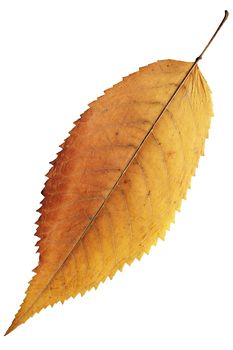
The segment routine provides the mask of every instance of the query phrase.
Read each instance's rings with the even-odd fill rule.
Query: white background
[[[129,1],[101,1],[0,0],[0,115],[1,185],[0,256],[0,350],[9,350],[19,348],[28,349],[160,349],[190,349],[233,349],[233,211],[233,163],[232,65],[233,11],[232,1],[180,1],[157,0]],[[36,241],[34,223],[38,217],[36,211],[42,198],[41,191],[49,165],[78,116],[87,108],[87,104],[101,95],[103,91],[139,67],[160,59],[170,58],[191,61],[198,55],[223,16],[225,8],[232,12],[231,16],[199,65],[212,90],[215,114],[206,148],[206,157],[202,157],[196,177],[192,180],[192,188],[165,240],[152,249],[150,254],[118,274],[114,278],[84,296],[69,300],[65,304],[44,310],[8,336],[2,337],[24,297],[24,293],[38,259],[34,245]]]

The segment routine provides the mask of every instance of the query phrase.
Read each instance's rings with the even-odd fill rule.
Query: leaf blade
[[[192,66],[192,63],[164,60],[150,65],[141,69],[107,91],[106,94],[91,104],[90,108],[72,131],[48,176],[49,180],[46,184],[44,193],[45,197],[41,210],[38,236],[42,239],[39,243],[40,259],[37,275],[33,278],[23,305],[9,329],[11,331],[41,309],[60,300],[64,300],[79,293],[84,294],[86,290],[97,286],[101,281],[112,275],[126,263],[130,263],[149,249],[159,238],[163,238],[187,190],[191,177],[203,148],[212,110],[208,87],[196,67],[184,83],[169,107],[165,108],[169,100]],[[202,121],[198,114],[201,105],[206,114]],[[162,111],[163,116],[156,125],[156,129],[151,127]],[[195,109],[194,118],[183,121],[183,117],[192,115]],[[51,249],[59,243],[56,254]],[[206,99],[204,104],[200,102],[200,95]],[[188,168],[188,172],[184,174],[184,167]],[[148,132],[146,142],[142,142]],[[154,172],[159,168],[158,175]],[[98,155],[95,149],[98,145]],[[100,129],[101,125],[107,128]]]

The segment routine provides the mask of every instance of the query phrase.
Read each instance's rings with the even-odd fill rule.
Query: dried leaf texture
[[[43,308],[58,302],[85,292],[116,273],[126,263],[130,264],[135,258],[140,258],[159,238],[164,239],[165,233],[179,208],[189,186],[200,156],[203,152],[205,139],[208,133],[212,111],[210,92],[207,84],[196,65],[156,124],[155,122],[193,64],[169,59],[151,64],[128,76],[95,101],[76,123],[62,147],[49,173],[43,192],[44,197],[40,211],[41,215],[38,221],[38,229],[36,234],[40,239],[38,243],[40,256],[36,274],[31,281],[24,301],[7,334]],[[154,122],[154,127],[142,143]]]

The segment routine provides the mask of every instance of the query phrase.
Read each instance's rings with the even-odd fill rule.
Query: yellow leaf
[[[151,247],[159,238],[164,239],[166,231],[174,220],[175,213],[180,207],[198,163],[199,157],[203,152],[212,114],[212,107],[210,91],[197,65],[197,61],[193,63],[171,60],[164,60],[151,64],[128,76],[91,104],[89,108],[75,124],[47,175],[48,179],[43,191],[44,199],[39,210],[41,214],[36,235],[40,238],[38,244],[40,256],[36,274],[31,281],[24,301],[7,333],[14,329],[43,308],[83,293],[97,286],[108,277],[112,278],[117,270],[121,270],[125,263],[130,264],[135,258],[140,259],[144,252],[148,253]]]

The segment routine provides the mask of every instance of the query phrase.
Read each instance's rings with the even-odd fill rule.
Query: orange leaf
[[[144,252],[148,253],[151,247],[159,238],[164,239],[166,231],[175,217],[175,213],[180,207],[198,163],[199,157],[203,153],[204,143],[208,133],[212,111],[210,91],[197,65],[199,58],[193,63],[170,60],[165,60],[150,64],[125,78],[90,105],[90,107],[75,124],[47,175],[48,179],[43,190],[44,199],[39,210],[41,214],[36,235],[40,238],[38,245],[40,254],[38,267],[34,270],[36,274],[31,281],[24,301],[7,333],[13,330],[43,308],[79,294],[83,295],[88,290],[97,286],[108,277],[112,278],[117,270],[121,270],[125,263],[130,264],[135,258],[140,259]]]

